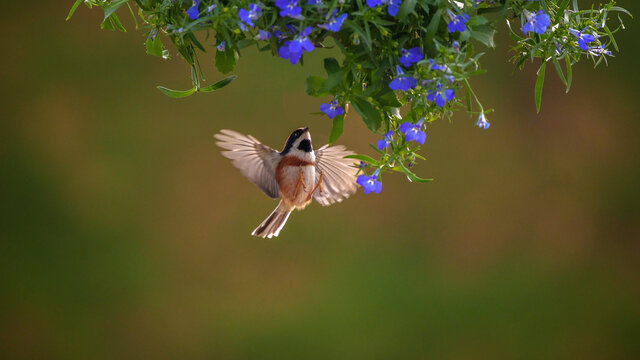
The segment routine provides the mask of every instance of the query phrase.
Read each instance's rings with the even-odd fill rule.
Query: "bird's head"
[[[281,154],[284,155],[290,155],[299,157],[305,159],[309,158],[313,151],[309,129],[308,127],[307,127],[294,130],[289,137]]]

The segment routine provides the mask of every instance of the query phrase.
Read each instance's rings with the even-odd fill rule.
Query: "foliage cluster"
[[[576,0],[272,0],[77,0],[69,13],[69,18],[81,3],[102,8],[104,17],[101,28],[125,31],[115,11],[127,9],[146,34],[146,52],[167,59],[171,57],[162,39],[168,39],[191,68],[192,89],[180,91],[159,87],[162,92],[171,97],[184,97],[199,92],[215,91],[230,83],[235,77],[231,76],[207,87],[201,83],[203,67],[198,58],[198,51],[207,51],[207,43],[216,47],[215,66],[223,75],[232,72],[243,49],[254,46],[295,65],[304,63],[304,53],[336,46],[342,53],[342,59],[324,58],[325,76],[309,76],[304,86],[309,95],[320,98],[329,96],[333,99],[318,108],[334,122],[329,141],[335,142],[342,133],[344,119],[350,107],[359,114],[368,128],[382,137],[372,149],[378,154],[377,159],[364,155],[353,155],[365,173],[358,180],[366,192],[380,192],[380,174],[389,171],[403,172],[410,181],[426,182],[410,170],[417,159],[425,159],[417,152],[426,139],[427,125],[435,120],[450,118],[456,109],[463,109],[476,119],[476,126],[486,130],[490,125],[486,116],[491,110],[485,109],[470,85],[469,78],[484,73],[479,61],[483,54],[477,47],[494,47],[494,36],[499,20],[504,19],[514,44],[512,61],[519,70],[529,61],[541,60],[534,92],[535,105],[539,111],[547,63],[551,63],[569,92],[572,81],[572,65],[584,58],[591,58],[596,65],[618,50],[613,34],[624,28],[619,13],[630,14],[612,1],[586,9],[580,9]],[[618,21],[614,27],[610,18],[615,15]]]

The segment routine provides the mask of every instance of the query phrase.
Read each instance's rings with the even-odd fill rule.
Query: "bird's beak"
[[[311,137],[308,126],[303,129],[303,133],[301,137],[301,138],[311,140]]]

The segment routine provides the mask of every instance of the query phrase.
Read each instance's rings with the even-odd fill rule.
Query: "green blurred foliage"
[[[148,57],[144,50],[144,37],[99,30],[100,14],[80,7],[70,22],[64,23],[68,8],[54,1],[25,11],[24,3],[8,3],[6,13],[18,14],[3,20],[5,43],[0,69],[3,85],[0,154],[2,161],[0,277],[0,353],[3,359],[191,359],[373,358],[506,359],[637,359],[640,355],[640,245],[640,155],[637,107],[640,85],[636,67],[638,24],[630,20],[617,41],[622,51],[607,68],[576,67],[572,92],[565,95],[562,81],[549,76],[540,116],[530,95],[536,74],[532,71],[513,75],[505,64],[510,54],[492,50],[484,61],[491,75],[478,78],[475,85],[496,107],[489,132],[476,129],[464,115],[429,127],[422,172],[436,178],[431,184],[411,184],[396,176],[386,176],[382,195],[358,195],[326,209],[316,205],[292,215],[280,238],[265,241],[248,234],[276,206],[226,162],[214,144],[212,134],[225,127],[248,133],[275,147],[281,146],[291,129],[310,125],[316,146],[327,142],[332,124],[325,117],[307,113],[319,103],[305,94],[302,79],[322,71],[321,56],[307,58],[310,68],[292,67],[285,61],[248,51],[239,64],[233,86],[183,99],[168,99],[154,87],[188,88],[188,68],[180,61]],[[362,122],[349,115],[340,142],[363,154],[374,140]],[[210,57],[204,60],[209,83],[221,79]],[[640,14],[637,3],[620,0],[619,5]],[[509,41],[503,27],[497,40],[499,50]]]

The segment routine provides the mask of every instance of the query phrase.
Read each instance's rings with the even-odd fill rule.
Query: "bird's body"
[[[311,202],[312,196],[312,192],[316,185],[315,176],[315,158],[311,161],[301,160],[293,156],[284,156],[277,165],[275,171],[276,180],[282,197],[282,202],[287,208],[294,209],[303,209]]]
[[[271,198],[281,198],[279,205],[251,234],[255,236],[271,238],[278,235],[293,210],[305,208],[314,198],[322,205],[328,205],[341,201],[356,191],[356,169],[350,166],[351,161],[343,157],[352,154],[340,146],[329,147],[326,145],[314,151],[312,147],[310,133],[306,127],[294,131],[289,137],[281,153],[262,144],[250,135],[246,136],[230,130],[222,130],[220,134],[215,135],[219,146],[227,150],[222,154],[232,160],[233,165],[240,169],[243,175],[253,182]]]

